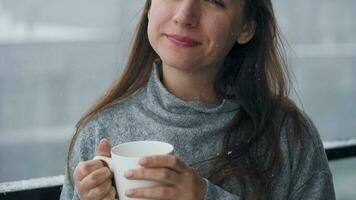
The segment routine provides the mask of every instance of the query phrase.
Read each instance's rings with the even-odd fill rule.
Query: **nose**
[[[184,26],[188,26],[193,27],[197,26],[199,22],[199,17],[200,13],[199,6],[196,0],[182,0],[178,7],[174,16],[173,19],[176,24],[180,24]]]

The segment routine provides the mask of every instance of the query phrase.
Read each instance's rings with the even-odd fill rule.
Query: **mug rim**
[[[174,149],[174,146],[171,144],[167,142],[151,140],[140,140],[136,141],[132,141],[119,144],[113,147],[112,147],[111,151],[111,155],[114,156],[122,158],[126,158],[130,159],[135,158],[139,158],[143,156],[125,156],[121,155],[114,151],[116,151],[120,148],[125,147],[125,146],[139,143],[149,143],[154,144],[165,145],[167,148],[168,149],[167,152],[163,153],[158,153],[154,155],[166,155],[172,153]]]

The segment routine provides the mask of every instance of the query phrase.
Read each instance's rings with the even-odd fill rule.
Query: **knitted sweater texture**
[[[219,106],[198,101],[184,101],[173,95],[165,88],[160,79],[162,72],[162,65],[160,60],[156,60],[148,83],[133,95],[109,108],[98,113],[81,128],[70,157],[70,168],[66,173],[60,200],[76,200],[80,199],[75,187],[71,182],[75,168],[79,162],[92,159],[95,155],[95,149],[102,138],[108,139],[112,146],[131,141],[144,140],[155,140],[171,143],[174,147],[174,155],[190,165],[200,174],[205,170],[205,166],[194,165],[194,163],[216,156],[221,152],[223,141],[224,129],[239,111],[240,106],[234,101],[224,99]],[[282,129],[280,141],[284,161],[282,169],[274,179],[271,192],[274,200],[284,200],[288,199],[295,200],[334,200],[335,196],[332,178],[323,146],[319,134],[309,119],[312,129],[301,131],[301,143],[293,145],[292,138],[289,133],[290,128],[287,123]],[[207,187],[205,200],[239,200],[239,184],[234,178],[228,179],[220,186],[215,185],[206,178]]]

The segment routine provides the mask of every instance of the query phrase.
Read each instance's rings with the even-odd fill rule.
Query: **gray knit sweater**
[[[239,110],[239,104],[225,99],[219,106],[196,101],[184,101],[169,93],[159,79],[162,72],[161,60],[156,60],[148,83],[135,94],[110,108],[99,113],[95,116],[81,129],[70,158],[70,171],[66,171],[65,179],[61,195],[61,200],[76,200],[80,199],[75,187],[71,183],[68,176],[72,177],[76,166],[80,161],[92,159],[95,155],[95,149],[102,138],[107,138],[113,146],[121,143],[138,140],[155,140],[168,142],[175,146],[174,154],[188,164],[207,159],[216,155],[221,151],[224,132],[224,128]],[[281,134],[281,145],[284,161],[281,171],[274,179],[272,190],[273,200],[284,200],[288,199],[295,200],[331,200],[335,199],[332,177],[324,150],[317,130],[312,126],[312,130],[304,130],[301,134],[303,142],[299,145],[292,145],[287,124]],[[239,185],[232,177],[220,187],[215,185],[206,178],[207,190],[204,200],[239,200]],[[194,166],[197,172],[201,173],[204,167]]]

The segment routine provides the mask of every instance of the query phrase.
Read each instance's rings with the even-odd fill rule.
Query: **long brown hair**
[[[273,10],[271,0],[245,0],[244,5],[244,19],[246,23],[255,22],[255,34],[251,41],[243,45],[236,43],[226,57],[225,62],[218,73],[214,86],[217,93],[225,98],[235,99],[241,106],[240,110],[227,128],[221,155],[205,161],[215,163],[206,176],[216,184],[221,185],[225,179],[232,176],[237,178],[241,187],[241,199],[267,199],[269,192],[269,186],[273,179],[271,175],[272,169],[278,169],[282,162],[281,153],[279,146],[279,134],[282,126],[276,122],[277,111],[282,110],[293,115],[296,120],[300,113],[294,103],[289,100],[287,87],[289,82],[285,65],[281,40]],[[147,0],[134,35],[127,64],[117,81],[112,85],[105,95],[101,97],[77,123],[75,133],[69,144],[67,160],[67,170],[69,171],[69,159],[80,128],[97,113],[132,95],[147,83],[154,60],[158,57],[150,45],[147,34],[148,19],[147,14],[151,4],[151,0]],[[269,148],[261,152],[259,147],[261,142],[265,142]],[[245,127],[244,131],[249,133],[247,137],[241,138],[240,127]],[[297,125],[294,132],[298,132]],[[241,141],[237,145],[235,141]],[[298,119],[294,122],[298,124]]]
[[[297,144],[301,127],[308,124],[304,123],[300,109],[288,97],[291,84],[290,75],[288,71],[284,53],[284,41],[278,28],[271,0],[245,0],[244,5],[244,23],[255,23],[255,35],[249,43],[241,45],[236,43],[227,56],[223,66],[218,73],[214,88],[222,97],[235,99],[242,107],[228,126],[224,139],[223,148],[220,155],[208,160],[212,166],[206,175],[212,181],[218,185],[222,185],[225,180],[232,177],[237,178],[240,188],[239,194],[242,199],[273,199],[270,193],[271,185],[283,163],[282,154],[280,147],[280,134],[287,120],[291,120],[291,136]]]

